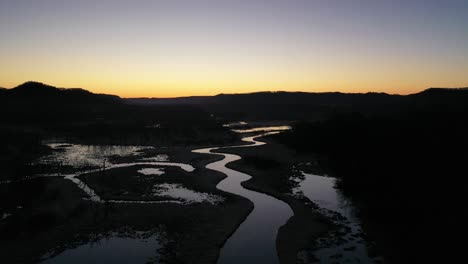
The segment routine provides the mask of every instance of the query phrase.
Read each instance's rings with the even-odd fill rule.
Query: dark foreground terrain
[[[455,258],[461,253],[453,243],[466,227],[467,213],[465,202],[468,189],[466,178],[468,174],[468,112],[465,106],[441,105],[436,107],[408,109],[397,114],[389,115],[366,116],[359,114],[342,115],[322,122],[312,123],[298,123],[292,131],[276,136],[277,140],[301,153],[318,153],[321,166],[340,179],[338,187],[356,202],[359,208],[359,214],[368,232],[381,248],[387,260],[393,263],[413,263],[430,260]]]
[[[337,188],[357,206],[357,215],[362,223],[366,240],[375,242],[374,254],[383,256],[386,263],[422,263],[437,259],[441,264],[461,254],[454,239],[462,237],[468,220],[465,202],[468,151],[468,89],[430,89],[414,95],[315,93],[263,93],[170,99],[124,99],[114,96],[93,94],[81,89],[60,89],[31,81],[12,89],[0,90],[0,136],[0,258],[7,263],[34,263],[114,232],[125,234],[142,231],[163,234],[164,242],[153,262],[170,263],[215,263],[221,247],[254,208],[250,200],[218,190],[216,186],[226,175],[205,169],[205,165],[220,157],[193,153],[192,149],[209,146],[225,146],[241,144],[241,136],[230,129],[239,127],[222,125],[242,120],[241,128],[287,124],[292,126],[292,130],[261,138],[269,144],[253,148],[228,148],[221,151],[239,155],[243,158],[227,166],[250,175],[252,179],[242,184],[245,188],[270,195],[287,203],[295,214],[278,232],[277,249],[281,263],[300,263],[298,252],[317,249],[317,239],[334,232],[340,236],[336,222],[324,214],[313,201],[292,194],[298,183],[290,180],[301,171],[320,175],[327,174],[339,179]],[[98,164],[72,166],[60,160],[48,159],[44,163],[37,162],[49,156],[60,157],[61,149],[77,145],[88,151],[98,146],[152,146],[129,155],[97,156]],[[162,184],[179,185],[208,197],[221,197],[222,203],[198,202],[179,205],[180,199],[157,196],[153,187]],[[188,172],[176,167],[137,164],[112,168],[109,164],[136,163],[160,155],[168,156],[168,162],[191,164],[196,170]],[[94,203],[85,189],[65,177],[75,175],[103,200],[132,201],[170,201],[166,203]],[[163,175],[144,176],[140,171],[147,168],[165,171]],[[64,144],[59,150],[51,147],[55,141]],[[76,159],[88,158],[86,153],[78,152]]]

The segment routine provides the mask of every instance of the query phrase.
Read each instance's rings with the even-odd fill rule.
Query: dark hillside
[[[124,99],[127,103],[135,105],[192,105],[201,107],[206,111],[212,113],[221,118],[239,120],[243,119],[248,120],[315,120],[324,119],[340,113],[358,112],[367,115],[393,114],[412,108],[433,105],[464,108],[468,93],[467,89],[454,89],[432,88],[419,93],[405,96],[380,93],[350,94],[336,92],[330,93],[280,92],[263,92],[244,94],[222,94],[214,96],[170,98],[142,98]]]
[[[90,143],[103,144],[113,143],[118,144],[200,144],[212,142],[220,142],[224,140],[232,140],[232,135],[211,117],[211,115],[199,107],[190,105],[136,105],[126,104],[121,98],[111,95],[97,94],[81,89],[63,89],[35,82],[27,82],[15,88],[4,90],[0,93],[0,111],[5,114],[0,116],[0,124],[9,130],[28,131],[39,134],[45,137],[63,137],[79,139]],[[195,139],[194,135],[198,135]]]
[[[456,233],[465,228],[466,220],[465,195],[468,191],[467,177],[468,173],[468,108],[463,104],[448,104],[448,101],[454,102],[466,95],[467,91],[427,91],[417,95],[417,107],[413,107],[394,115],[376,116],[369,117],[358,114],[341,115],[323,122],[305,123],[297,124],[292,132],[276,136],[278,140],[300,152],[311,152],[320,154],[323,166],[340,179],[339,187],[356,201],[360,209],[360,214],[369,231],[380,244],[390,251],[385,254],[396,263],[413,263],[423,261],[421,257],[438,258],[437,252],[446,252],[440,248],[442,242],[454,241]],[[446,98],[439,101],[435,99],[433,92],[440,93]],[[435,252],[428,256],[427,251]]]

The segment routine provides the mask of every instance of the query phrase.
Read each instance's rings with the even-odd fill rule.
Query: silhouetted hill
[[[59,88],[36,82],[28,82],[14,88],[0,91],[0,130],[10,129],[12,135],[24,131],[31,131],[42,134],[46,137],[57,136],[64,136],[78,138],[98,144],[112,143],[125,144],[189,144],[215,142],[224,142],[232,139],[232,135],[208,114],[200,108],[190,105],[137,105],[125,104],[119,96],[92,93],[82,89],[69,89]]]
[[[284,104],[288,103],[293,104],[305,104],[328,105],[338,105],[336,104],[350,105],[375,100],[389,100],[390,98],[401,97],[398,95],[391,95],[384,93],[367,93],[363,94],[359,93],[342,93],[338,92],[320,93],[292,92],[286,92],[281,91],[277,92],[261,92],[241,94],[221,94],[214,96],[198,96],[190,97],[168,98],[132,98],[126,99],[127,102],[135,104],[264,104]]]
[[[189,105],[196,105],[208,103],[212,97],[213,96],[191,96],[189,97],[166,98],[130,98],[124,99],[128,104],[141,105],[184,105],[182,104]]]
[[[37,123],[62,122],[68,120],[73,121],[88,118],[92,115],[98,115],[107,112],[121,104],[121,98],[112,95],[94,94],[82,89],[68,89],[58,88],[40,83],[36,82],[27,82],[14,88],[5,90],[0,93],[0,110],[4,113],[8,113],[0,118],[5,123]]]
[[[125,99],[126,103],[140,105],[196,105],[218,116],[229,119],[319,119],[339,113],[358,112],[365,114],[380,114],[385,113],[389,114],[402,111],[409,108],[434,106],[465,107],[468,96],[468,89],[454,89],[432,88],[419,93],[408,95],[392,95],[384,93],[342,93],[338,92],[316,93],[294,92],[262,92],[243,94],[222,94],[214,96],[185,97],[177,98],[135,98]]]
[[[7,96],[9,100],[20,102],[26,102],[31,103],[31,101],[52,101],[56,104],[72,103],[76,104],[80,103],[84,104],[114,102],[120,101],[120,97],[113,95],[95,94],[80,88],[74,88],[70,89],[58,88],[38,82],[27,82],[14,88],[6,90],[6,94],[3,96]]]
[[[311,152],[318,156],[322,166],[328,168],[328,172],[340,178],[338,187],[356,201],[359,208],[358,213],[362,218],[362,222],[369,225],[367,233],[375,239],[378,245],[383,245],[385,259],[392,263],[429,263],[441,252],[440,247],[436,246],[438,241],[455,241],[455,235],[466,226],[467,215],[465,211],[465,195],[468,190],[466,181],[468,158],[468,89],[446,89],[432,88],[419,93],[402,97],[404,101],[399,111],[389,114],[367,116],[356,112],[344,114],[319,122],[304,122],[295,124],[292,130],[275,136],[282,144],[292,148],[298,152]],[[421,252],[437,252],[426,256]],[[433,226],[444,226],[440,230]]]
[[[391,114],[404,111],[411,108],[448,108],[463,109],[467,107],[468,93],[468,88],[451,89],[441,88],[432,88],[410,95],[394,95],[383,93],[343,93],[337,92],[317,93],[295,92],[261,92],[242,94],[221,94],[214,96],[199,96],[172,98],[134,98],[122,99],[114,95],[95,94],[82,89],[63,89],[36,82],[27,82],[12,89],[0,90],[0,97],[1,109],[6,110],[11,113],[17,112],[43,114],[61,112],[67,113],[72,112],[76,114],[94,113],[96,118],[103,118],[98,113],[114,111],[114,115],[128,116],[122,109],[145,107],[162,107],[166,109],[197,108],[218,118],[224,119],[269,120],[317,120],[344,113],[357,112],[367,115],[380,114]]]
[[[468,102],[468,88],[430,88],[418,93],[407,96],[411,101],[411,102],[420,106],[423,105],[434,105],[456,107],[466,107],[466,103]]]

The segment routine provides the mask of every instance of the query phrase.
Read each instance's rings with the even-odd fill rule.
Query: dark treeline
[[[218,116],[221,116],[226,119],[237,120],[318,120],[328,117],[331,113],[346,112],[355,108],[362,110],[375,112],[385,111],[390,108],[384,106],[395,104],[399,102],[401,96],[396,96],[380,93],[355,94],[333,93],[315,93],[293,92],[257,92],[259,93],[239,94],[222,94],[214,96],[173,98],[166,99],[148,98],[142,98],[126,99],[129,103],[137,105],[191,105],[198,106]]]
[[[10,130],[12,129],[3,128],[0,132],[0,181],[11,180],[17,180],[22,179],[25,175],[29,175],[29,166],[32,161],[39,156],[47,153],[48,149],[41,144],[41,137],[34,133],[30,133],[26,131]]]
[[[355,200],[360,210],[359,214],[362,218],[370,234],[385,251],[384,254],[395,263],[415,263],[424,259],[433,259],[438,256],[449,258],[458,254],[453,243],[461,231],[465,229],[467,217],[466,202],[468,167],[468,108],[465,104],[467,91],[454,91],[461,94],[456,101],[445,101],[443,97],[435,101],[432,93],[441,91],[429,91],[431,104],[416,104],[399,109],[393,114],[365,116],[361,113],[342,114],[325,121],[310,123],[298,123],[291,132],[275,136],[278,140],[299,151],[319,153],[322,158],[321,164],[340,179],[338,187]],[[444,247],[451,247],[452,255],[448,255]]]
[[[19,180],[28,174],[28,165],[37,157],[47,152],[47,148],[41,144],[44,140],[59,140],[71,143],[133,145],[177,146],[215,144],[219,145],[238,139],[235,135],[226,128],[213,116],[199,107],[188,105],[131,105],[119,97],[110,95],[94,94],[82,89],[62,89],[35,82],[28,82],[12,89],[0,90],[0,158],[0,180]]]
[[[185,97],[177,98],[141,98],[125,99],[128,103],[139,105],[190,105],[202,108],[209,112],[226,119],[239,120],[322,120],[338,114],[353,112],[359,112],[367,115],[372,114],[393,114],[407,107],[422,107],[449,104],[461,105],[468,100],[468,94],[465,89],[454,89],[432,88],[419,93],[404,96],[381,93],[357,93],[353,94],[336,92],[318,93],[292,92],[262,92],[246,94],[222,94],[214,96]]]
[[[82,89],[61,89],[35,82],[28,82],[15,88],[0,91],[0,111],[4,114],[0,115],[0,124],[4,129],[15,130],[22,132],[27,131],[46,137],[60,137],[97,144],[140,144],[175,145],[198,144],[218,144],[234,139],[221,124],[207,112],[198,107],[189,105],[151,105],[145,106],[127,104],[125,100],[113,95],[94,94]]]

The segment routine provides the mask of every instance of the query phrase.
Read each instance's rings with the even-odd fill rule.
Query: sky
[[[468,0],[235,0],[0,0],[0,87],[10,88],[30,80],[37,81],[60,87],[80,87],[94,92],[116,94],[123,97],[169,97],[262,91],[302,91],[381,92],[405,94],[418,92],[429,87],[468,87]]]

